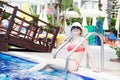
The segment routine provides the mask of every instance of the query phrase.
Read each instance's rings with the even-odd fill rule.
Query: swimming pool
[[[64,80],[65,78],[64,72],[59,70],[47,71],[44,70],[40,71],[33,72],[31,73],[27,71],[29,69],[35,65],[37,63],[28,60],[17,57],[12,55],[6,54],[0,52],[0,80]],[[73,73],[69,72],[68,73],[67,80],[76,80],[74,79],[79,80],[95,80],[95,79],[88,77]]]

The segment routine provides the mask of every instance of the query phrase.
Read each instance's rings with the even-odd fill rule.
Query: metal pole
[[[86,68],[89,68],[89,58],[87,53],[86,56]]]
[[[104,71],[104,45],[102,45],[101,48],[101,71]]]

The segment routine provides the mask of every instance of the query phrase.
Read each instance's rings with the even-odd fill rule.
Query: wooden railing
[[[37,45],[42,46],[40,47],[41,49],[46,48],[47,48],[45,52],[51,52],[52,48],[55,46],[55,42],[57,35],[59,31],[59,27],[54,26],[49,23],[47,23],[35,17],[30,14],[19,9],[18,8],[17,6],[11,6],[11,5],[4,2],[0,1],[0,3],[4,5],[8,8],[12,10],[10,11],[0,9],[0,14],[1,12],[0,17],[1,15],[0,23],[3,19],[3,15],[5,14],[9,14],[10,16],[10,18],[8,18],[9,24],[8,29],[6,29],[2,27],[1,26],[0,31],[4,32],[5,36],[3,37],[6,39],[8,39],[8,43],[11,44],[15,44],[13,45],[25,48],[30,48],[26,46],[28,46],[32,46],[30,45],[24,46],[26,45],[22,45],[19,43],[13,43],[10,39],[14,37],[14,39],[18,39],[18,40],[22,38],[23,40],[27,40],[27,41]],[[38,25],[32,21],[29,21],[24,18],[23,18],[19,15],[17,14],[19,13],[24,14],[28,16],[34,20],[34,19],[38,21],[38,22],[42,22],[43,23],[47,25],[45,26]],[[42,35],[44,32],[44,37],[41,37],[41,33]],[[49,39],[49,34],[53,36],[50,38]],[[24,44],[24,41],[20,41],[23,42]],[[42,50],[37,50],[40,51]],[[43,46],[43,48],[41,47]]]

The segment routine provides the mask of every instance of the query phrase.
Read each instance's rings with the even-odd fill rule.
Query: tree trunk
[[[66,22],[65,24],[66,20],[66,11],[64,11],[63,15],[63,19],[61,23],[62,23],[61,29],[61,33],[64,33]]]

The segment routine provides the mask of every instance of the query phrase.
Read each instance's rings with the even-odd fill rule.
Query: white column
[[[37,14],[41,13],[40,12],[40,5],[37,5]]]
[[[103,28],[104,30],[108,30],[108,21],[106,16],[103,24]]]
[[[83,17],[83,18],[82,26],[84,26],[82,27],[87,26],[87,24],[86,17]]]
[[[120,32],[119,34],[120,22],[120,11],[118,11],[116,21],[115,27],[117,31],[117,36],[119,37]]]
[[[96,17],[93,17],[92,24],[92,26],[95,26],[96,24]]]

